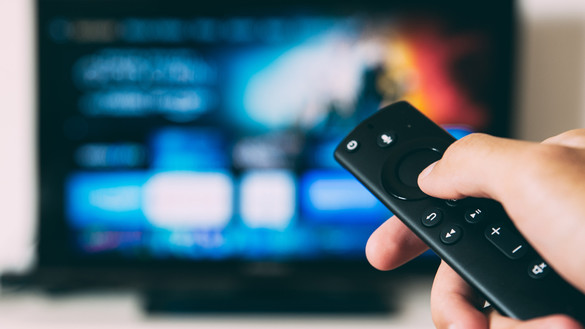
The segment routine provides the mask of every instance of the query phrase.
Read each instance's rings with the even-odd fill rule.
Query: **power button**
[[[354,140],[350,140],[346,145],[346,150],[349,152],[354,152],[358,149],[359,145],[358,141]]]

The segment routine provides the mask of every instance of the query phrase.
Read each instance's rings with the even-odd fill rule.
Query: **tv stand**
[[[363,291],[294,291],[279,292],[275,291],[257,291],[245,289],[237,291],[216,292],[184,291],[149,291],[144,293],[144,308],[149,313],[212,313],[280,314],[388,314],[396,310],[391,293],[385,292]]]

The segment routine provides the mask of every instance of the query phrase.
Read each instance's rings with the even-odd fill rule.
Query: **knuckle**
[[[581,128],[577,129],[574,129],[568,130],[556,135],[549,138],[550,139],[562,139],[560,140],[567,138],[580,137],[585,136],[585,129]]]
[[[478,146],[487,144],[492,137],[488,135],[481,133],[474,133],[466,136],[456,141],[448,147],[442,158],[448,161],[452,159],[456,160],[469,155],[469,150],[478,149],[484,149]]]
[[[581,148],[585,148],[585,129],[575,129],[567,131],[555,136],[546,139],[543,143],[548,144],[559,144],[568,146]]]
[[[565,315],[554,315],[549,318],[549,324],[551,324],[551,327],[562,329],[578,329],[582,328],[578,322],[570,317]]]

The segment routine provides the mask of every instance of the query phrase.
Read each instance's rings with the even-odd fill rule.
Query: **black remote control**
[[[406,102],[398,102],[381,109],[358,125],[341,143],[335,150],[335,159],[351,173],[464,279],[481,293],[502,314],[523,320],[546,315],[560,313],[570,315],[585,325],[585,295],[563,280],[538,254],[523,238],[514,226],[501,205],[493,200],[474,198],[467,198],[460,200],[444,200],[428,196],[421,191],[417,184],[418,175],[428,165],[441,158],[444,151],[456,139]]]

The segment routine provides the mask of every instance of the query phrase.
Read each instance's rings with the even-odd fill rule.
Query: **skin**
[[[482,134],[472,134],[452,144],[445,153],[442,159],[426,168],[419,176],[418,182],[421,189],[429,195],[444,199],[459,199],[469,196],[496,199],[502,204],[520,232],[555,269],[561,276],[585,293],[585,257],[578,259],[566,255],[574,255],[585,249],[585,154],[585,129],[568,131],[538,143],[498,138]],[[521,321],[502,316],[493,309],[481,310],[483,302],[463,280],[446,264],[442,262],[436,274],[431,294],[431,308],[433,320],[437,328],[454,329],[525,329],[542,328],[569,329],[584,328],[566,315],[553,315],[527,321]],[[419,239],[397,218],[392,217],[378,228],[371,236],[366,247],[366,254],[370,263],[379,270],[389,270],[401,266],[429,248]]]

